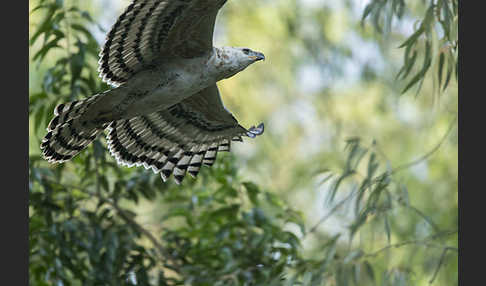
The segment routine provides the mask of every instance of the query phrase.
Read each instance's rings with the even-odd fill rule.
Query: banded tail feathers
[[[90,144],[109,124],[94,127],[80,122],[81,115],[98,99],[100,94],[82,100],[59,104],[54,111],[54,117],[50,122],[47,128],[48,133],[44,138],[40,146],[44,158],[51,163],[61,163],[71,159]]]

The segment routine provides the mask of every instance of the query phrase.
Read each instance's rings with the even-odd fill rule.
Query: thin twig
[[[431,239],[435,239],[446,236],[452,235],[457,233],[458,232],[457,228],[456,230],[448,230],[442,231],[430,236]]]
[[[423,245],[429,247],[435,248],[439,248],[451,250],[458,252],[458,248],[449,246],[445,246],[445,247],[441,245],[431,243],[426,241],[417,240],[413,240],[411,241],[407,241],[399,243],[393,244],[391,244],[376,251],[365,255],[367,257],[373,257],[388,249],[393,248],[400,248],[400,247],[413,244],[418,245]]]
[[[405,207],[413,211],[422,218],[433,228],[435,232],[439,232],[440,230],[438,226],[429,218],[421,211],[415,207],[411,205],[406,205],[403,207]]]
[[[334,214],[334,212],[338,210],[340,208],[350,199],[355,195],[358,193],[354,191],[338,203],[324,216],[306,233],[306,235],[315,231],[316,231],[316,229],[330,217]]]
[[[437,248],[447,249],[453,251],[458,252],[458,248],[449,246],[445,246],[432,243],[430,241],[437,238],[439,236],[435,235],[430,238],[425,240],[414,240],[406,241],[394,244],[391,244],[371,253],[364,255],[364,257],[374,257],[381,253],[382,252],[387,250],[391,248],[398,248],[403,246],[415,244],[416,245],[423,245],[428,247]],[[448,232],[448,233],[443,234],[447,235],[452,234]]]
[[[413,161],[399,166],[391,170],[390,175],[392,175],[403,170],[420,163],[421,162],[427,159],[433,155],[442,145],[445,141],[453,129],[455,125],[457,117],[457,115],[456,115],[450,124],[447,131],[441,139],[437,145],[428,152],[422,156]]]
[[[444,248],[440,258],[438,264],[430,281],[429,280],[429,284],[432,284],[435,280],[440,269],[445,259],[445,254],[446,256],[447,251],[452,250],[454,250],[448,247],[447,247],[445,248]]]

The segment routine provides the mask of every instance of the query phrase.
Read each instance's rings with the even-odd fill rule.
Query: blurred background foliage
[[[97,76],[98,54],[106,33],[130,1],[100,0],[30,0],[29,141],[29,213],[30,249],[29,272],[32,285],[458,285],[457,140],[458,0],[358,0],[336,1],[314,0],[231,0],[223,7],[217,20],[214,45],[245,46],[265,53],[266,60],[219,84],[225,104],[245,127],[265,121],[266,133],[257,139],[233,145],[232,153],[222,154],[212,168],[203,167],[198,180],[186,179],[181,186],[162,182],[159,176],[146,169],[120,167],[107,152],[105,138],[101,137],[68,164],[52,165],[40,158],[39,145],[55,106],[62,102],[89,96],[109,88]]]

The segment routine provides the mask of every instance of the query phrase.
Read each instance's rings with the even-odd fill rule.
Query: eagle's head
[[[263,53],[257,52],[247,48],[233,47],[224,47],[219,49],[216,53],[218,60],[219,67],[218,68],[222,74],[222,78],[228,78],[243,70],[251,64],[261,60],[265,60],[265,57]]]

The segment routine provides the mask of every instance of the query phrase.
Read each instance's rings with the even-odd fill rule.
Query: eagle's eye
[[[249,54],[250,50],[246,48],[242,50],[244,54],[245,53],[247,56]]]

